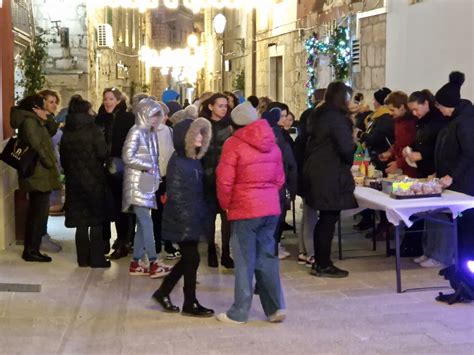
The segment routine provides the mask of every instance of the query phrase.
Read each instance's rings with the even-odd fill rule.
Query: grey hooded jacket
[[[137,206],[157,209],[155,193],[158,189],[160,181],[159,160],[159,148],[157,134],[151,129],[150,118],[157,114],[160,118],[158,124],[160,124],[164,116],[162,108],[157,102],[150,98],[145,98],[136,105],[135,114],[135,125],[130,129],[123,147],[122,156],[125,166],[124,174],[122,210],[125,212],[133,212],[133,206]]]

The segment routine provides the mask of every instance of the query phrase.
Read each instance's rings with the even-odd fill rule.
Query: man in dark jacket
[[[437,107],[449,121],[449,125],[441,131],[438,137],[435,154],[436,173],[443,183],[452,190],[474,196],[474,145],[472,141],[474,134],[474,109],[471,102],[467,100],[462,100],[460,95],[461,87],[464,82],[464,74],[459,72],[452,72],[449,77],[449,82],[440,89],[436,94]],[[461,267],[465,268],[468,260],[474,260],[474,208],[463,212],[463,216],[458,220],[458,252]]]
[[[384,172],[387,166],[387,162],[381,162],[378,155],[388,150],[394,142],[394,122],[389,110],[384,105],[384,100],[391,92],[391,90],[387,88],[382,88],[374,93],[374,104],[375,112],[368,116],[366,124],[367,131],[362,133],[359,138],[361,143],[364,143],[368,150],[371,158],[377,170]]]

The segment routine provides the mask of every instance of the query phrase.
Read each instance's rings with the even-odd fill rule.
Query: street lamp
[[[224,33],[227,21],[225,16],[222,14],[220,13],[216,15],[213,20],[213,24],[214,30],[216,34],[221,36]]]
[[[187,38],[187,43],[190,48],[193,49],[197,48],[199,44],[199,40],[196,34],[195,33],[191,33]]]

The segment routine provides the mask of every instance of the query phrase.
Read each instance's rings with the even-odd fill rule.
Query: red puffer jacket
[[[276,143],[275,137],[271,128],[266,120],[261,119],[240,129],[225,142],[220,160],[217,169],[217,193],[220,205],[227,213],[228,220],[235,220],[250,219],[281,214],[279,199],[279,191],[285,182],[281,152]]]

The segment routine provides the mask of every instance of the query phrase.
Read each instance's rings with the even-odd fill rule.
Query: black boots
[[[228,269],[233,269],[234,267],[234,262],[230,255],[222,255],[221,260],[221,265]]]
[[[196,300],[195,302],[190,305],[187,305],[183,306],[183,308],[182,315],[194,317],[206,318],[211,317],[214,315],[214,311],[212,309],[208,309],[199,304],[200,303]]]
[[[129,248],[127,245],[121,242],[118,242],[117,241],[115,249],[114,247],[115,245],[113,246],[114,250],[110,256],[110,259],[115,260],[128,256]]]
[[[332,264],[329,266],[324,268],[318,265],[316,265],[313,270],[312,268],[311,274],[314,276],[318,277],[339,278],[344,278],[348,276],[349,272],[345,270],[339,269]]]
[[[179,313],[180,311],[179,307],[175,306],[171,301],[169,297],[170,296],[164,296],[159,293],[159,291],[156,291],[153,295],[152,297],[156,302],[160,304],[165,312],[172,313]]]
[[[216,247],[214,243],[208,245],[208,266],[212,268],[216,268],[218,267],[218,263],[217,252]]]
[[[23,260],[24,260],[28,262],[51,262],[52,260],[52,258],[45,254],[43,254],[38,251],[39,252],[31,251],[24,251],[22,255]]]

